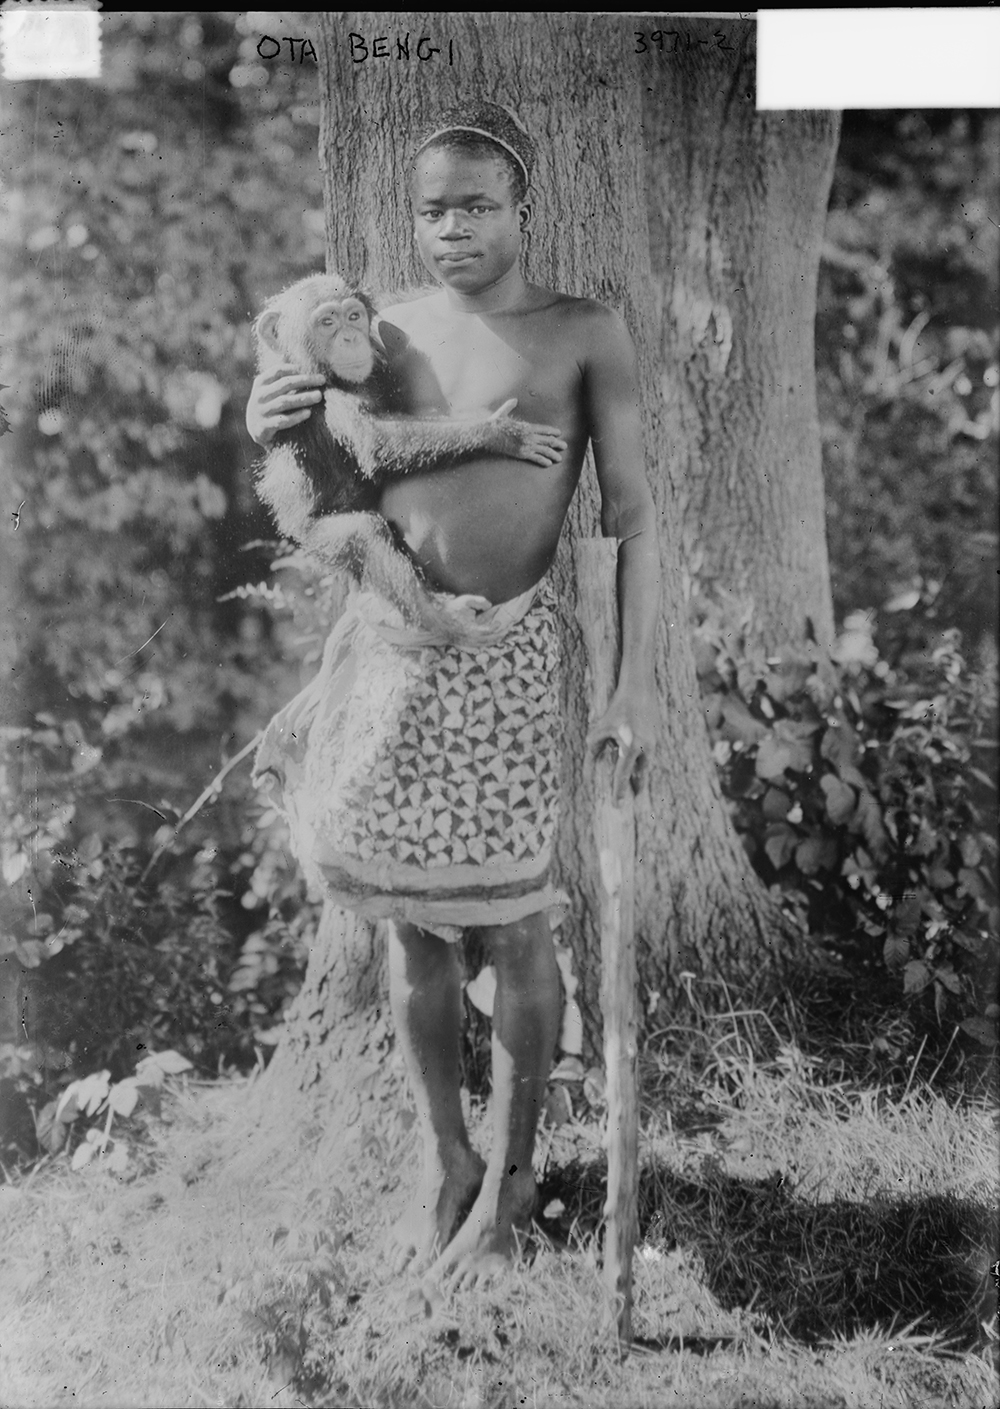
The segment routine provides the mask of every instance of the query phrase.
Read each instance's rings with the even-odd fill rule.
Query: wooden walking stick
[[[615,751],[605,747],[595,762],[595,834],[599,864],[600,920],[602,968],[601,992],[608,1115],[607,1139],[608,1185],[605,1215],[604,1281],[613,1298],[619,1341],[625,1346],[631,1341],[632,1259],[637,1233],[638,1170],[638,1120],[636,974],[634,925],[635,819],[631,787],[620,807],[613,800]],[[604,713],[617,681],[620,652],[616,583],[617,541],[613,539],[580,539],[575,542],[579,618],[587,648],[595,720]]]

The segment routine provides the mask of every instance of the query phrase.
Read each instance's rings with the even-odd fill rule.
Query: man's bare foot
[[[427,1272],[424,1281],[429,1284],[446,1281],[452,1289],[467,1289],[489,1279],[509,1266],[516,1250],[515,1230],[528,1228],[535,1207],[537,1190],[531,1170],[504,1179],[499,1191],[485,1181],[468,1215],[456,1234]]]
[[[481,1185],[486,1166],[481,1157],[471,1151],[460,1151],[451,1163],[451,1167],[427,1174],[403,1215],[394,1225],[389,1238],[389,1252],[393,1273],[399,1273],[409,1267],[421,1271],[448,1245],[458,1223],[469,1209]]]

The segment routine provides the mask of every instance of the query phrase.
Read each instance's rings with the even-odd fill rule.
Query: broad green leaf
[[[910,949],[909,941],[905,936],[894,935],[887,938],[883,946],[883,960],[888,968],[898,968],[908,960]]]
[[[26,968],[34,968],[39,966],[47,954],[45,942],[32,939],[21,940],[15,939],[14,949],[22,965]]]
[[[867,788],[859,793],[855,813],[851,820],[850,829],[855,832],[860,832],[874,856],[879,857],[884,854],[888,841],[878,804]]]
[[[71,1169],[78,1170],[85,1166],[93,1157],[97,1152],[97,1146],[93,1143],[89,1142],[85,1142],[80,1144],[74,1153],[71,1160]]]
[[[59,1100],[56,1113],[57,1119],[71,1122],[80,1111],[91,1116],[100,1108],[108,1094],[110,1083],[110,1071],[104,1070],[73,1082],[66,1088]]]
[[[980,872],[967,866],[960,869],[958,875],[959,888],[963,892],[980,901],[986,901],[988,892]]]
[[[94,1073],[81,1080],[78,1099],[83,1112],[88,1115],[93,1115],[102,1107],[107,1097],[110,1086],[110,1072],[106,1069],[98,1073]]]
[[[928,965],[920,960],[911,960],[904,967],[904,994],[914,994],[923,990],[931,979],[931,971]]]
[[[800,839],[798,833],[791,827],[783,823],[776,823],[766,829],[765,851],[775,870],[780,870],[790,859]]]
[[[997,1030],[996,1022],[981,1016],[977,1016],[963,1020],[959,1025],[961,1029],[981,1044],[985,1046],[992,1046],[996,1040]]]
[[[66,1088],[58,1099],[55,1111],[55,1119],[69,1124],[74,1120],[80,1109],[80,1105],[78,1097],[79,1081],[74,1081]]]
[[[982,859],[982,847],[978,838],[974,834],[964,833],[960,840],[960,846],[963,863],[967,867],[976,867]]]
[[[755,766],[756,775],[765,780],[771,780],[783,777],[785,770],[793,765],[793,749],[787,744],[781,743],[771,736],[762,740],[758,748]]]
[[[833,774],[825,774],[820,780],[820,785],[825,795],[827,816],[836,825],[846,824],[854,813],[856,805],[856,796],[853,789]]]
[[[137,1076],[141,1068],[144,1075],[155,1067],[167,1075],[174,1075],[192,1069],[192,1063],[180,1054],[173,1050],[160,1053],[151,1053],[137,1066]]]
[[[139,1098],[139,1091],[137,1081],[133,1078],[127,1078],[111,1087],[108,1096],[108,1106],[116,1113],[125,1117],[129,1116],[134,1110]]]
[[[952,994],[959,995],[962,990],[961,981],[957,973],[949,965],[936,969],[934,976],[937,981]]]
[[[158,1065],[156,1059],[147,1057],[137,1064],[135,1079],[138,1085],[146,1089],[152,1089],[162,1087],[165,1081],[165,1074],[162,1067]]]
[[[768,787],[762,802],[762,811],[765,818],[770,821],[783,821],[792,807],[792,802],[787,793],[778,788]]]
[[[838,772],[843,782],[859,790],[867,788],[868,784],[866,779],[862,773],[856,768],[850,765],[842,765],[838,767]]]
[[[800,842],[795,849],[795,858],[798,868],[806,875],[814,874],[820,870],[829,870],[836,864],[838,848],[836,843],[832,838],[819,835],[814,835]]]
[[[844,721],[827,728],[820,746],[821,756],[834,764],[843,779],[845,769],[850,768],[855,769],[862,756],[862,746],[855,731]]]
[[[69,1125],[56,1117],[57,1102],[53,1101],[43,1106],[36,1119],[36,1132],[39,1143],[51,1154],[57,1154],[65,1144],[69,1134]]]

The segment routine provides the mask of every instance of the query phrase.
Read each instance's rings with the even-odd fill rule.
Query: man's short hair
[[[525,198],[532,174],[535,160],[535,145],[530,135],[511,110],[501,105],[481,100],[473,100],[451,107],[427,124],[418,137],[411,160],[411,173],[418,157],[427,150],[452,150],[478,155],[488,155],[502,160],[510,175],[512,196],[516,203]]]

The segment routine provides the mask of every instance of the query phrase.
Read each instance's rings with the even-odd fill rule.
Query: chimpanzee
[[[347,568],[364,587],[372,589],[399,608],[409,624],[441,625],[416,567],[395,540],[389,524],[376,512],[383,485],[394,478],[485,454],[508,456],[546,467],[556,464],[566,444],[558,430],[511,418],[509,401],[493,417],[472,421],[408,418],[399,413],[400,391],[382,347],[370,332],[375,310],[368,296],[335,275],[313,275],[299,281],[267,302],[255,324],[260,370],[279,364],[326,376],[323,404],[306,421],[276,434],[257,475],[257,491],[273,511],[280,530],[329,567]]]

